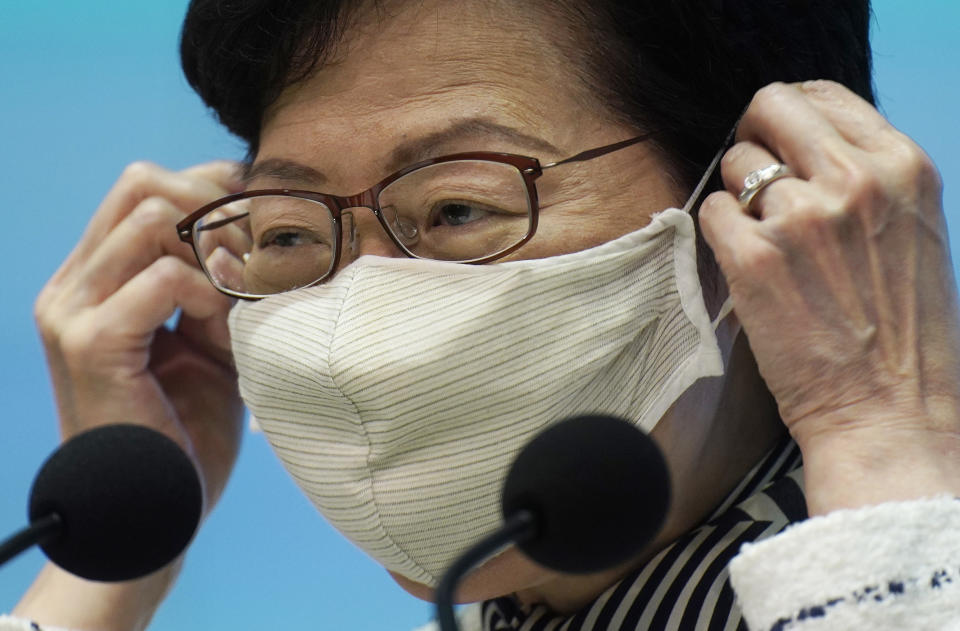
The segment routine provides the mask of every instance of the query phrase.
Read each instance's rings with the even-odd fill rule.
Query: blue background
[[[176,49],[185,0],[158,2],[119,0],[18,2],[3,0],[0,13],[0,187],[3,235],[0,258],[4,281],[0,287],[0,406],[0,536],[24,525],[26,494],[38,465],[58,442],[54,409],[42,351],[32,321],[32,303],[38,291],[71,249],[100,200],[126,163],[144,158],[174,169],[220,157],[241,158],[244,147],[219,128],[180,75]],[[260,435],[247,435],[234,477],[221,503],[196,539],[180,581],[154,620],[153,629],[253,629],[257,628],[410,629],[429,620],[433,608],[404,594],[382,570],[324,523],[282,470]],[[878,0],[874,5],[873,39],[879,100],[884,114],[932,155],[945,179],[945,201],[953,251],[957,253],[960,230],[960,124],[956,119],[960,96],[960,4],[953,0]],[[44,560],[35,550],[0,569],[0,611],[10,611]]]

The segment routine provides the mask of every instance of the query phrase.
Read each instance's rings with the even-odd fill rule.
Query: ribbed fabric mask
[[[550,424],[581,413],[603,413],[626,418],[649,432],[678,397],[699,378],[723,374],[723,361],[704,303],[696,267],[694,223],[687,210],[669,209],[655,215],[647,227],[591,249],[548,258],[476,266],[401,258],[361,257],[325,284],[236,305],[230,315],[230,329],[242,396],[276,452],[303,491],[333,525],[386,568],[433,587],[449,564],[467,547],[500,525],[499,502],[502,482],[516,453],[538,432]]]

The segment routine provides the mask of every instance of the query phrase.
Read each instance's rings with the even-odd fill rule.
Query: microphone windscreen
[[[141,425],[105,425],[80,434],[65,443],[47,459],[35,480],[31,491],[28,513],[31,522],[55,512],[64,521],[60,534],[40,545],[52,562],[75,575],[92,580],[107,581],[127,580],[146,575],[166,565],[182,552],[195,533],[202,509],[202,491],[197,473],[191,460],[175,442],[158,432]]]
[[[502,499],[504,518],[522,509],[534,513],[537,532],[528,541],[516,543],[524,553],[543,566],[568,573],[589,573],[612,567],[634,556],[657,534],[666,516],[670,495],[669,475],[664,458],[653,440],[630,423],[616,418],[598,415],[577,417],[557,423],[538,435],[522,450],[506,477]]]

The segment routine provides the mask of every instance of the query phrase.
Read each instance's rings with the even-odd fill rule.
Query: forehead
[[[567,23],[553,12],[542,11],[521,3],[498,0],[426,0],[414,2],[394,2],[356,12],[328,62],[306,79],[285,90],[266,112],[261,140],[261,155],[288,145],[294,139],[322,144],[337,142],[358,143],[371,136],[386,143],[425,134],[446,122],[466,118],[483,118],[513,127],[536,130],[562,147],[583,116],[588,99],[578,75],[556,42],[561,31],[569,39]]]

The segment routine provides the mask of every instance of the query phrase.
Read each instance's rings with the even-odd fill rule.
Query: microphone
[[[639,553],[661,528],[669,506],[670,484],[666,462],[653,440],[629,422],[609,416],[588,415],[568,419],[551,426],[535,437],[518,455],[505,480],[501,504],[504,526],[476,544],[452,564],[439,583],[436,593],[437,618],[443,631],[455,631],[457,627],[453,610],[453,594],[462,576],[481,560],[511,542],[533,560],[543,566],[566,573],[589,573],[609,568]]]
[[[37,542],[51,561],[63,569],[82,578],[99,581],[122,581],[144,576],[166,565],[180,554],[194,536],[202,509],[201,485],[193,463],[176,443],[157,431],[138,425],[120,424],[99,427],[80,434],[61,445],[43,464],[32,486],[28,509],[29,526],[0,544],[0,565]]]

